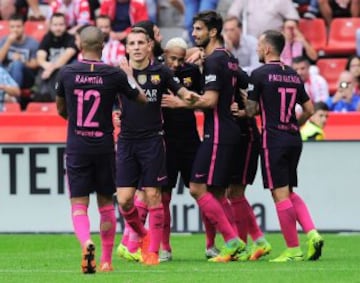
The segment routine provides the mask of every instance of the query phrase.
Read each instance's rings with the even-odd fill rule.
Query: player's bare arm
[[[247,117],[247,115],[245,109],[239,109],[239,106],[237,102],[233,102],[231,105],[230,109],[234,117],[242,118]],[[246,90],[242,89],[239,89],[240,95],[241,98],[244,104],[245,106],[246,104],[247,98],[248,96]]]
[[[205,56],[204,50],[201,48],[197,47],[193,47],[186,50],[186,62],[196,64],[200,66],[202,66]]]
[[[191,106],[195,103],[194,102],[200,99],[200,95],[192,91],[191,91],[184,87],[182,87],[178,90],[177,95],[189,105],[187,106]]]
[[[298,123],[300,127],[301,126],[313,115],[314,111],[313,102],[312,104],[311,100],[309,100],[302,104],[303,111],[301,115],[298,119]]]
[[[68,116],[67,115],[66,102],[64,98],[62,97],[56,96],[56,103],[58,114],[65,119],[67,119]]]
[[[206,109],[210,108],[215,108],[218,102],[219,94],[219,92],[214,90],[206,90],[202,96],[199,96],[198,100],[193,103],[192,106],[194,108],[202,108]]]
[[[186,108],[188,107],[188,103],[187,103],[183,100],[177,96],[175,96],[171,94],[163,94],[162,97],[161,105],[162,107],[171,108]]]
[[[247,100],[245,105],[245,109],[247,116],[252,117],[259,113],[259,109],[258,102],[250,100]]]

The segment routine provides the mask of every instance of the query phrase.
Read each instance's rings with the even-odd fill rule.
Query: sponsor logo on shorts
[[[206,173],[196,173],[195,176],[195,178],[201,178],[207,175]]]
[[[166,176],[159,176],[158,178],[157,176],[157,181],[160,182],[166,179],[168,177]]]
[[[254,85],[250,83],[248,85],[248,91],[253,91],[254,89]]]

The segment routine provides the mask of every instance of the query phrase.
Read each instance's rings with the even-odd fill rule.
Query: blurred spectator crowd
[[[17,103],[22,110],[26,110],[28,103],[33,101],[50,102],[55,100],[54,85],[57,72],[63,66],[81,58],[77,37],[83,26],[96,25],[104,32],[106,40],[102,59],[108,64],[116,66],[120,57],[125,55],[124,41],[131,25],[150,19],[158,28],[154,35],[163,47],[169,39],[179,36],[183,37],[191,47],[192,43],[192,19],[195,14],[204,10],[217,10],[224,19],[223,33],[225,45],[239,60],[240,66],[249,73],[260,65],[256,51],[258,35],[269,28],[283,31],[286,39],[286,44],[281,57],[282,61],[295,69],[304,81],[307,92],[315,103],[322,102],[326,103],[330,111],[346,112],[360,110],[360,0],[274,0],[270,1],[266,0],[0,0],[0,111],[4,111],[9,103]]]

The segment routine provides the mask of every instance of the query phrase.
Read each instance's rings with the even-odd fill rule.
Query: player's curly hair
[[[197,14],[193,17],[193,23],[197,22],[195,21],[200,21],[204,23],[208,30],[214,29],[215,28],[217,32],[217,38],[221,41],[223,42],[223,38],[221,34],[223,26],[223,20],[220,14],[219,14],[212,10],[207,10],[209,11],[204,11]]]

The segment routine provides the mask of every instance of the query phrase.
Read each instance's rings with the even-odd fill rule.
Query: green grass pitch
[[[133,283],[137,282],[162,283],[210,282],[214,283],[227,282],[231,283],[240,282],[246,283],[251,282],[301,283],[324,282],[360,282],[360,235],[352,235],[324,234],[325,245],[321,259],[315,262],[275,263],[269,263],[267,260],[280,254],[284,248],[284,242],[280,234],[268,234],[267,238],[273,245],[273,252],[264,259],[254,262],[208,263],[204,257],[204,235],[200,234],[192,235],[172,235],[173,261],[155,266],[148,267],[140,264],[127,262],[114,255],[113,263],[115,270],[111,273],[97,273],[93,275],[83,275],[80,271],[80,247],[74,235],[53,235],[39,234],[19,235],[2,234],[0,238],[0,283],[14,282],[29,283],[34,282],[38,283],[47,282],[51,283],[64,282],[102,282]],[[99,237],[95,234],[94,239],[97,246],[97,263],[100,252]],[[302,248],[305,252],[305,236],[301,235]],[[119,243],[119,235],[115,244]]]

